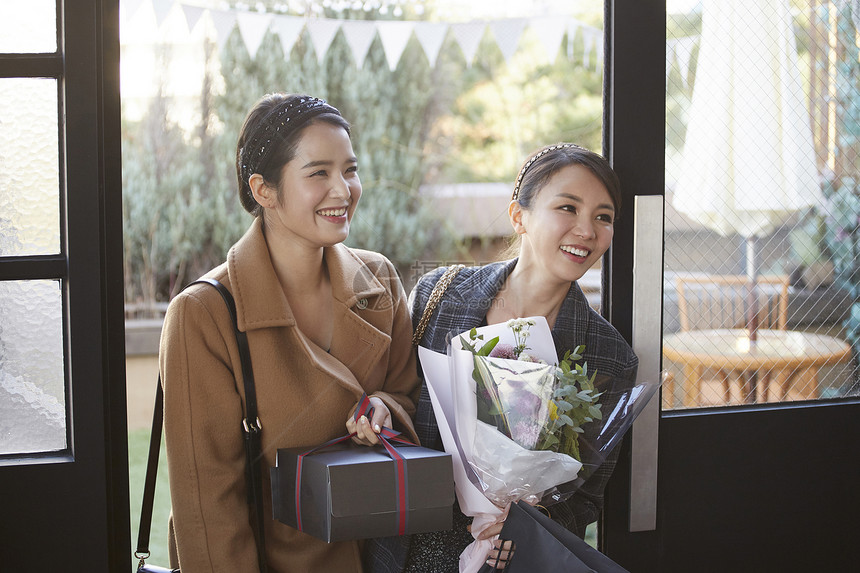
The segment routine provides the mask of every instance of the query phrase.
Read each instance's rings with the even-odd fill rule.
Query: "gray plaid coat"
[[[602,380],[602,412],[610,412],[620,394],[633,385],[639,362],[629,345],[607,321],[590,307],[579,286],[573,283],[563,304],[552,331],[558,357],[580,345],[586,346],[583,358],[591,374],[596,371]],[[462,269],[454,279],[434,312],[420,345],[445,353],[449,337],[483,324],[492,301],[517,263],[513,260]],[[471,538],[464,530],[406,537],[368,540],[366,547],[366,566],[368,571],[399,572],[404,570],[407,554],[412,553],[409,560],[411,570],[426,572],[434,571],[457,572],[457,558]],[[617,461],[618,451],[617,447],[605,460],[590,464],[586,458],[582,460],[589,475],[579,484],[576,492],[566,500],[549,507],[552,518],[583,538],[586,526],[597,520],[603,504],[603,491]],[[443,446],[427,388],[423,384],[416,413],[415,428],[423,446],[441,450]],[[445,269],[439,268],[423,276],[410,294],[409,300],[414,328],[420,319],[431,292]],[[469,520],[455,514],[455,529],[464,529]]]

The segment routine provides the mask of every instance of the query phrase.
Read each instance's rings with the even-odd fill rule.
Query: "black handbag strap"
[[[229,290],[217,280],[209,278],[202,278],[185,286],[201,283],[209,284],[217,290],[223,299],[229,311],[239,351],[245,394],[245,416],[242,425],[246,454],[246,475],[248,486],[248,500],[251,510],[260,571],[265,573],[267,569],[265,549],[262,492],[262,480],[260,464],[262,458],[260,438],[262,428],[258,417],[255,386],[249,348],[246,333],[239,330],[235,302]],[[159,373],[156,394],[139,529],[136,556],[142,566],[150,554],[149,547],[154,496],[163,422],[163,390]]]

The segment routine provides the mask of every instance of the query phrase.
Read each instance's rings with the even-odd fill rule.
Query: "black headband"
[[[309,96],[302,96],[298,98],[291,98],[275,106],[261,121],[256,133],[242,147],[239,154],[243,183],[247,184],[252,174],[260,172],[279,140],[283,138],[288,131],[294,131],[300,129],[315,117],[327,113],[341,115],[337,109],[327,104],[324,100]]]
[[[561,149],[573,148],[576,149],[585,149],[580,146],[572,143],[562,143],[546,147],[535,154],[523,165],[516,180],[514,190],[512,196],[512,201],[518,200],[519,193],[523,178],[527,171],[536,160],[550,152]]]

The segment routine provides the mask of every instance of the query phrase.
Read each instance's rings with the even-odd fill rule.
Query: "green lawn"
[[[151,556],[146,562],[157,565],[168,567],[167,532],[167,524],[170,511],[170,502],[166,458],[164,446],[162,442],[153,512],[150,545]],[[150,429],[142,429],[129,432],[129,456],[131,529],[132,550],[136,549],[145,474],[149,445]],[[137,562],[135,560],[134,565],[136,569]]]

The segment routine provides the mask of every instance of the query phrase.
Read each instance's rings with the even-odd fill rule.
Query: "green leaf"
[[[560,400],[562,401],[556,401],[556,405],[559,411],[560,411],[564,413],[569,412],[572,408],[573,410],[573,405],[572,405],[566,401]]]
[[[574,424],[573,420],[568,416],[565,414],[560,414],[558,418],[560,422],[564,424],[569,426],[573,426]]]
[[[590,394],[590,390],[584,390],[577,393],[577,398],[578,398],[584,402],[591,402],[592,398]]]
[[[477,353],[478,356],[488,356],[492,351],[499,341],[499,337],[497,336],[492,339],[486,342]]]

